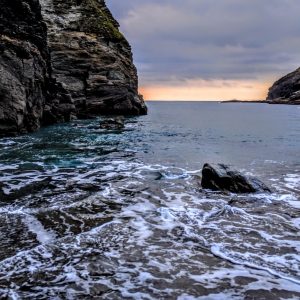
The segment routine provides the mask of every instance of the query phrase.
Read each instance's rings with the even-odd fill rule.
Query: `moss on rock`
[[[119,26],[105,6],[100,2],[96,0],[82,0],[82,6],[84,8],[80,22],[82,31],[89,33],[94,33],[98,35],[102,35],[105,38],[109,38],[110,40],[121,41],[126,41],[122,34],[119,30]]]

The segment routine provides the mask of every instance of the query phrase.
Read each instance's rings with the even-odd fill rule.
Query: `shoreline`
[[[268,104],[289,105],[300,105],[300,100],[271,100],[273,101],[267,100],[252,100],[248,101],[244,100],[227,100],[219,102],[222,103],[253,103]]]

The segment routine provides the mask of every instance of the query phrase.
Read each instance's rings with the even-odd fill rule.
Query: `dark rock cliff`
[[[52,76],[70,92],[79,114],[83,115],[93,113],[109,113],[113,112],[123,114],[138,114],[147,112],[142,98],[137,93],[137,73],[132,61],[131,47],[118,29],[119,25],[108,10],[103,0],[41,0],[43,15],[48,27],[48,37],[52,68]]]
[[[77,117],[85,117],[98,114],[145,114],[147,110],[142,97],[138,95],[138,84],[137,73],[132,60],[131,47],[118,29],[119,26],[102,0],[0,0],[1,9],[0,14],[0,136],[10,135],[37,130],[41,126],[70,120]]]
[[[279,103],[296,104],[300,104],[300,68],[295,71],[287,75],[275,82],[273,86],[269,89],[269,93],[267,99],[270,103]]]
[[[46,39],[47,32],[41,16],[40,6],[38,1],[32,0],[25,1],[11,0],[0,0],[0,4],[1,8],[0,13],[0,135],[7,135],[35,130],[40,127],[46,96],[46,83],[48,75],[47,66],[48,53]]]

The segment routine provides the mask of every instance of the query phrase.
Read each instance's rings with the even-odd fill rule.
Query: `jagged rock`
[[[228,191],[234,193],[246,193],[267,192],[271,192],[269,188],[262,182],[258,179],[253,177],[247,177],[235,170],[230,169],[230,167],[226,165],[222,164],[205,164],[202,171],[202,180],[201,184],[204,189],[209,189],[215,191]]]
[[[296,104],[300,104],[300,68],[287,75],[275,82],[273,86],[269,89],[269,91],[267,99],[270,103],[277,103]]]
[[[39,181],[35,181],[28,184],[18,189],[14,190],[13,190],[8,194],[4,193],[3,188],[4,186],[0,184],[0,201],[11,201],[19,198],[24,197],[30,194],[32,194],[44,189],[53,187],[51,184],[52,179],[51,177],[47,177]]]
[[[42,125],[47,125],[59,122],[69,121],[77,117],[81,118],[104,114],[145,114],[147,110],[142,97],[138,95],[137,87],[138,83],[136,70],[133,64],[130,46],[118,29],[118,25],[102,0],[0,0],[0,137],[19,134],[36,130]]]
[[[115,118],[111,118],[103,120],[100,123],[100,128],[102,129],[119,130],[124,128],[125,127],[124,122],[124,117],[117,117]]]
[[[22,1],[4,0],[0,0],[0,107],[0,136],[7,135],[14,135],[20,132],[32,131],[38,129],[41,121],[46,97],[47,63],[48,50],[46,40],[46,28],[42,20],[40,8],[38,1],[30,0]]]
[[[119,25],[108,10],[103,0],[41,0],[42,12],[48,27],[48,38],[51,55],[52,75],[65,89],[69,91],[74,101],[79,114],[144,114],[147,110],[143,100],[137,93],[137,73],[132,60],[131,48],[127,41],[118,29]]]

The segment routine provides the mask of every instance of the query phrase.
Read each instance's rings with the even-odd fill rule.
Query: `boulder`
[[[263,193],[267,192],[271,192],[269,188],[262,182],[257,178],[245,176],[239,172],[230,168],[229,166],[222,164],[205,164],[202,171],[202,180],[201,182],[202,188],[211,190],[216,191],[222,191],[236,193],[256,193],[260,192]]]
[[[116,130],[120,130],[124,128],[125,127],[124,122],[124,118],[122,117],[117,117],[115,118],[111,118],[103,120],[100,123],[100,127],[101,129]]]

